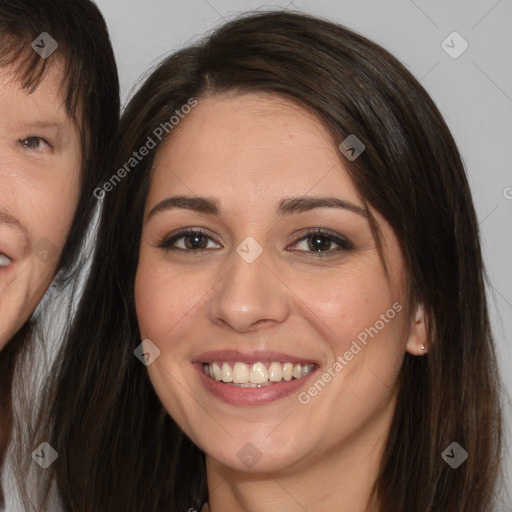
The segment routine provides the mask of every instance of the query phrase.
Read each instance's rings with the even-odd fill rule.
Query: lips
[[[200,376],[201,381],[208,391],[223,401],[236,405],[261,405],[281,399],[297,390],[304,385],[309,376],[317,370],[319,365],[316,361],[299,358],[287,354],[265,351],[246,353],[229,350],[222,350],[205,353],[194,359],[193,363]]]

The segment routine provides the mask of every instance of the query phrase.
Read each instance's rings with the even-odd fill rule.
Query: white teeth
[[[209,366],[212,368],[213,368],[213,378],[218,381],[221,381],[222,379],[222,374],[221,369],[218,363],[217,364],[216,362]]]
[[[11,264],[12,262],[12,260],[4,254],[0,253],[0,268],[4,268]]]
[[[293,367],[292,363],[285,363],[283,366],[283,376],[284,380],[289,381],[292,379],[293,375]]]
[[[250,371],[249,382],[256,384],[260,384],[268,381],[268,373],[267,369],[264,364],[259,362],[252,365],[252,367]]]
[[[244,363],[236,362],[233,367],[233,382],[236,383],[244,384],[249,382],[249,366]]]
[[[211,378],[219,382],[230,383],[247,387],[260,387],[283,381],[288,381],[301,378],[312,372],[315,366],[314,364],[308,364],[271,362],[267,368],[266,364],[261,362],[250,364],[239,362],[232,363],[224,362],[203,363],[204,373]]]
[[[282,380],[283,374],[282,370],[282,366],[280,363],[276,362],[272,362],[269,367],[268,372],[269,380],[273,382],[278,382]]]
[[[222,367],[221,374],[221,380],[224,382],[231,382],[233,381],[233,377],[232,370],[229,364],[228,363],[224,363]]]

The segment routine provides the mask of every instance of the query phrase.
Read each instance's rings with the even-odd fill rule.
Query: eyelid
[[[37,135],[28,135],[17,139],[18,146],[19,144],[23,149],[27,151],[40,152],[40,149],[25,148],[23,144],[26,141],[30,139],[38,139],[46,145],[50,150],[54,149],[52,144],[45,138],[41,136]]]
[[[311,237],[312,235],[319,234],[326,238],[338,246],[338,249],[331,249],[327,251],[296,251],[298,252],[311,254],[315,256],[328,256],[340,252],[353,250],[355,248],[352,242],[346,237],[334,231],[324,228],[308,228],[299,233],[299,238],[294,241],[291,245],[292,247],[304,240]]]
[[[323,228],[308,228],[299,232],[299,237],[291,245],[292,247],[313,235],[321,235],[327,239],[332,243],[339,247],[336,249],[330,249],[327,251],[305,251],[301,250],[296,252],[313,255],[315,257],[320,256],[330,256],[337,253],[350,251],[355,248],[351,241],[339,233]],[[196,249],[185,249],[171,245],[178,240],[190,235],[199,234],[213,241],[218,245],[222,245],[220,241],[210,232],[202,228],[184,228],[162,238],[157,244],[158,247],[164,250],[196,253],[210,251],[213,249],[200,248]],[[289,244],[286,249],[290,248]]]
[[[203,252],[212,249],[184,249],[171,245],[178,240],[185,237],[190,235],[199,234],[211,239],[217,244],[222,245],[218,239],[214,235],[208,231],[202,228],[195,228],[184,228],[175,232],[165,236],[157,243],[157,247],[162,249],[171,251],[194,252]]]

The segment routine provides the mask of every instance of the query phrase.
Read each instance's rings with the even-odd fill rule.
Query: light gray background
[[[510,399],[512,392],[512,275],[510,268],[512,255],[512,0],[292,0],[264,2],[260,0],[96,0],[108,23],[119,67],[123,101],[127,100],[140,82],[141,76],[168,54],[190,43],[224,21],[243,11],[286,8],[321,16],[353,29],[382,45],[398,58],[420,81],[440,108],[458,144],[465,163],[480,224],[484,256],[491,286],[488,293],[493,325],[502,373],[507,391],[507,425],[511,426]],[[468,42],[468,49],[455,60],[444,51],[441,44],[455,30]]]
[[[275,1],[263,4],[256,0],[96,0],[108,23],[119,67],[123,103],[127,101],[145,74],[165,56],[199,38],[207,31],[243,11],[272,8],[288,8],[318,15],[342,24],[363,34],[388,49],[417,77],[438,105],[455,137],[465,162],[480,223],[484,256],[491,286],[488,294],[502,375],[508,395],[506,402],[507,428],[511,429],[512,362],[512,274],[509,269],[512,251],[512,0],[292,0]],[[455,60],[443,50],[440,44],[455,30],[468,42],[469,48]],[[7,494],[7,511],[22,511],[16,495],[16,484],[7,470],[4,479],[4,488],[13,491]],[[42,361],[42,379],[59,347],[53,347]],[[512,503],[502,510],[512,511]],[[459,41],[454,41],[455,49],[460,48]],[[510,430],[507,435],[512,445]],[[512,456],[507,463],[512,466]]]

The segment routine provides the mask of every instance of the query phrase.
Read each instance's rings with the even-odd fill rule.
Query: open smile
[[[320,367],[317,362],[305,359],[299,359],[290,355],[273,352],[259,351],[245,354],[238,351],[228,350],[219,350],[200,355],[193,363],[205,388],[215,396],[225,402],[236,405],[263,405],[282,398],[296,392],[305,385],[305,381]]]
[[[203,372],[213,380],[234,386],[243,387],[254,387],[259,388],[274,385],[284,381],[288,382],[296,379],[300,379],[313,371],[316,365],[313,363],[308,363],[304,364],[287,362],[283,363],[275,361],[259,362],[248,364],[241,362],[225,362],[218,361],[210,363],[203,363]]]

